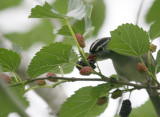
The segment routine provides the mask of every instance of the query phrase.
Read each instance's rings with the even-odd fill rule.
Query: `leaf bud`
[[[11,77],[8,76],[8,75],[0,73],[0,77],[2,77],[5,83],[10,83],[12,81]]]
[[[156,51],[157,47],[156,45],[152,44],[150,46],[150,50],[152,53]]]
[[[45,80],[37,80],[37,84],[40,86],[42,86],[46,84]]]
[[[106,103],[107,101],[107,97],[104,96],[104,97],[99,98],[96,103],[96,104],[100,106]]]
[[[46,79],[52,82],[57,82],[59,80],[57,79],[52,78],[53,77],[57,77],[56,74],[52,73],[46,73],[48,74],[45,76],[49,79]],[[50,78],[49,78],[47,77],[52,77]]]
[[[117,89],[112,93],[111,97],[114,99],[115,99],[122,96],[122,91],[118,89]]]
[[[136,67],[138,71],[142,73],[146,73],[148,70],[148,68],[142,63],[138,63]]]

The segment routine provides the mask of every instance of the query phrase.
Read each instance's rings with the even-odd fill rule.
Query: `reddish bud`
[[[96,103],[96,104],[100,106],[106,103],[107,101],[107,97],[104,96],[104,97],[99,98]]]
[[[150,50],[151,52],[155,52],[157,48],[157,46],[153,44],[150,45]]]
[[[136,67],[138,71],[142,73],[146,73],[148,70],[148,68],[142,63],[138,63]]]
[[[46,84],[45,80],[37,80],[37,84],[40,86],[45,85]]]
[[[83,48],[85,47],[85,44],[83,35],[82,35],[78,33],[75,35],[75,36],[78,42],[80,47]]]
[[[83,75],[89,75],[93,73],[93,71],[91,67],[87,66],[86,66],[82,68],[81,67],[80,74]]]
[[[10,83],[12,80],[8,75],[4,74],[1,74],[0,72],[0,78],[1,76],[6,83]]]
[[[48,77],[57,77],[56,74],[53,73],[49,73],[45,76]],[[49,78],[50,79],[46,79],[52,82],[57,82],[58,80],[59,79]]]

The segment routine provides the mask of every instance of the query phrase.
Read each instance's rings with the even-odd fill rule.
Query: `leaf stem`
[[[15,78],[16,82],[23,82],[21,78],[20,78],[16,72],[12,72]]]
[[[61,80],[63,81],[60,81],[50,86],[48,85],[36,86],[29,88],[25,90],[25,93],[31,90],[37,89],[40,88],[45,88],[43,87],[48,88],[54,88],[58,85],[62,83],[68,82],[65,80]]]
[[[65,19],[65,22],[70,31],[76,45],[81,56],[85,62],[86,63],[88,63],[86,59],[82,50],[81,49],[75,36],[75,34],[72,29],[68,21],[68,19]]]
[[[101,73],[101,71],[97,62],[96,60],[96,63],[99,73]]]
[[[81,56],[87,65],[90,66],[87,60],[86,59],[85,54],[83,48],[82,51],[75,36],[75,34],[72,29],[67,19],[65,19],[66,24],[70,31],[73,38],[78,49]],[[103,80],[104,76],[100,73],[102,72],[98,73],[93,69],[94,73],[95,74],[99,75]]]

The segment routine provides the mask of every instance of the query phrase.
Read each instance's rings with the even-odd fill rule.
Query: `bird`
[[[142,61],[136,56],[128,56],[120,54],[112,50],[107,49],[107,47],[110,41],[111,41],[111,37],[105,37],[103,38],[97,39],[96,41],[92,43],[90,47],[89,52],[88,58],[90,58],[91,57],[96,59],[96,61],[104,60],[109,59],[111,59],[116,72],[118,77],[118,80],[122,81],[126,81],[128,82],[133,81],[137,82],[141,84],[148,84],[146,83],[150,80],[149,79],[148,75],[142,73],[138,71],[136,67],[138,62],[139,63]],[[147,91],[151,100],[152,103],[155,108],[156,111],[158,116],[160,116],[160,97],[157,95],[153,95],[151,94],[153,93],[157,93],[157,90],[154,90],[150,91],[148,88]],[[144,62],[145,65],[148,66],[148,53],[146,53],[141,56],[141,57]],[[151,65],[154,65],[155,63],[155,61],[151,55]],[[153,92],[151,93],[149,92]]]

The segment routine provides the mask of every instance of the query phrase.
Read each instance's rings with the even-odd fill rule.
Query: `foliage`
[[[0,9],[1,10],[11,7],[19,5],[21,2],[21,0],[12,0],[14,1],[8,0],[1,0]]]
[[[84,34],[85,30],[85,22],[83,19],[82,21],[78,21],[72,26],[72,30],[73,29],[75,34],[79,33],[80,34]],[[62,28],[57,31],[56,30],[56,34],[58,34],[66,36],[72,36],[67,26],[68,25],[65,25],[61,27]]]
[[[160,49],[157,54],[156,60],[156,64],[157,72],[155,73],[159,73],[160,71]]]
[[[156,114],[151,102],[152,101],[147,101],[146,103],[137,108],[134,108],[131,113],[130,116],[131,117],[156,117]]]
[[[91,36],[96,36],[101,28],[105,18],[105,11],[106,9],[103,0],[56,0],[54,3],[50,4],[46,2],[42,6],[38,5],[31,9],[31,13],[28,18],[48,18],[46,19],[41,19],[39,24],[31,29],[30,31],[23,33],[14,33],[4,34],[5,37],[10,40],[13,44],[13,51],[2,48],[0,50],[0,67],[3,72],[11,72],[10,74],[15,75],[12,78],[11,84],[4,85],[4,83],[0,81],[0,98],[1,104],[0,109],[4,111],[0,115],[1,116],[5,117],[11,112],[18,112],[22,116],[27,116],[24,110],[29,105],[24,96],[25,92],[30,90],[44,87],[53,88],[62,83],[70,81],[82,80],[90,81],[90,79],[80,78],[69,78],[61,77],[63,78],[56,77],[62,80],[51,85],[35,86],[31,86],[27,89],[25,89],[25,85],[40,79],[39,76],[43,74],[48,72],[53,73],[64,75],[64,74],[71,73],[76,65],[80,68],[83,67],[76,63],[79,59],[83,59],[85,65],[89,65],[87,57],[89,55],[85,53],[83,49],[79,47],[75,34],[79,33],[85,37],[85,39]],[[144,85],[140,85],[118,81],[118,75],[113,75],[110,77],[116,77],[116,81],[112,83],[111,79],[103,75],[97,64],[98,71],[93,69],[93,73],[99,76],[99,79],[91,79],[94,81],[108,81],[107,83],[103,83],[96,86],[95,87],[89,86],[81,88],[77,91],[62,104],[59,117],[95,117],[100,115],[107,108],[109,101],[109,94],[112,89],[121,87],[122,88],[121,92],[130,92],[135,89],[136,89],[136,86],[146,86]],[[159,11],[160,2],[156,0],[153,4],[147,15],[147,22],[153,22],[147,34],[147,32],[143,29],[137,25],[125,23],[120,26],[116,29],[110,32],[111,34],[111,40],[108,45],[107,49],[111,50],[123,55],[132,56],[138,56],[141,60],[141,56],[149,51],[150,45],[154,39],[157,39],[160,35],[160,18],[155,11]],[[22,80],[16,72],[20,64],[21,60],[21,53],[23,53],[20,46],[22,46],[23,50],[29,49],[32,45],[39,42],[46,44],[42,49],[37,52],[31,61],[26,72],[27,72],[30,78],[26,80]],[[153,113],[153,108],[151,109],[149,108],[152,103],[148,102],[146,104],[132,111],[130,116],[157,116]],[[146,72],[148,76],[152,77],[157,85],[160,85],[155,76],[160,70],[160,49],[157,55],[155,66],[152,66],[156,69],[154,74],[150,71]],[[0,6],[0,10],[17,4],[21,1],[16,0],[14,3],[10,2],[12,5],[4,3]],[[63,42],[54,42],[57,35],[63,35]],[[58,31],[55,27],[54,20],[60,24]],[[79,56],[73,49],[73,46],[77,46],[79,52]],[[133,89],[128,88],[123,88],[122,89],[123,85],[134,86]],[[50,78],[48,77],[44,78],[40,78],[44,80]],[[148,111],[145,113],[141,114],[144,110]],[[151,67],[149,63],[147,67]],[[7,89],[9,85],[11,88]],[[144,64],[143,60],[140,61]],[[52,33],[54,28],[54,34]]]
[[[62,106],[60,113],[60,117],[67,117],[65,116],[72,117],[83,117],[81,116],[86,117],[84,116],[89,117],[95,117],[104,111],[108,104],[108,100],[105,104],[101,105],[97,105],[97,99],[91,97],[90,93],[91,93],[92,88],[91,86],[89,87],[84,87],[75,92],[76,93],[69,98],[67,100]]]
[[[14,52],[11,50],[9,50],[1,48],[0,51],[0,65],[2,68],[4,72],[13,72],[19,67],[20,63],[21,60],[20,55],[15,52]]]
[[[160,37],[160,22],[158,21],[156,21],[156,22],[152,24],[149,31],[149,35],[152,41],[153,40],[157,38]]]
[[[148,33],[143,30],[143,29],[138,27],[138,26],[131,24],[123,24],[123,25],[118,27],[118,28],[113,31],[111,31],[111,36],[112,38],[107,48],[112,50],[116,52],[124,55],[135,56],[140,56],[145,53],[149,50],[150,43],[149,42],[149,38],[147,34]]]
[[[32,60],[28,68],[27,72],[31,78],[35,78],[40,75],[42,74],[54,70],[52,71],[57,71],[58,67],[62,67],[62,68],[66,74],[72,71],[74,66],[75,65],[70,65],[72,61],[72,63],[74,63],[76,62],[78,58],[77,56],[72,49],[73,48],[69,45],[58,42],[57,43],[53,43],[49,45],[42,48],[36,55]]]
[[[34,44],[38,42],[46,44],[49,44],[53,42],[55,38],[55,35],[51,32],[53,32],[53,26],[50,20],[44,19],[46,20],[42,19],[44,20],[41,20],[39,24],[34,27],[29,31],[24,33],[13,33],[5,34],[4,36],[8,39],[14,43],[18,44],[19,45],[25,50],[29,48]]]
[[[105,84],[101,84],[96,86],[92,88],[91,95],[93,98],[97,98],[108,95],[110,90],[114,89],[115,88],[121,87],[121,85],[117,84],[113,86],[112,87],[111,83],[103,83]]]
[[[91,17],[92,24],[95,28],[94,32],[93,33],[94,37],[95,36],[98,34],[99,30],[101,27],[103,23],[105,18],[105,14],[106,8],[105,7],[104,0],[97,0],[99,1],[95,0],[94,0],[93,5],[94,5]],[[95,14],[97,15],[94,15]]]
[[[146,20],[148,23],[156,21],[159,21],[160,19],[160,14],[159,16],[160,9],[159,5],[160,7],[160,1],[159,0],[155,0],[153,4],[149,10],[146,16]]]
[[[65,18],[59,14],[55,12],[54,11],[53,7],[46,2],[45,3],[43,6],[38,5],[34,8],[31,10],[31,15],[28,17],[33,18],[63,18],[61,19]]]
[[[20,114],[22,116],[28,116],[24,111],[25,109],[28,105],[28,103],[24,97],[23,98],[24,92],[24,87],[20,86],[12,87],[12,89],[7,87],[5,83],[4,85],[4,82],[1,81],[0,86],[0,93],[1,91],[0,98],[1,105],[0,108],[1,111],[0,116],[3,117],[8,117],[8,114],[11,112],[18,112],[18,114]]]

